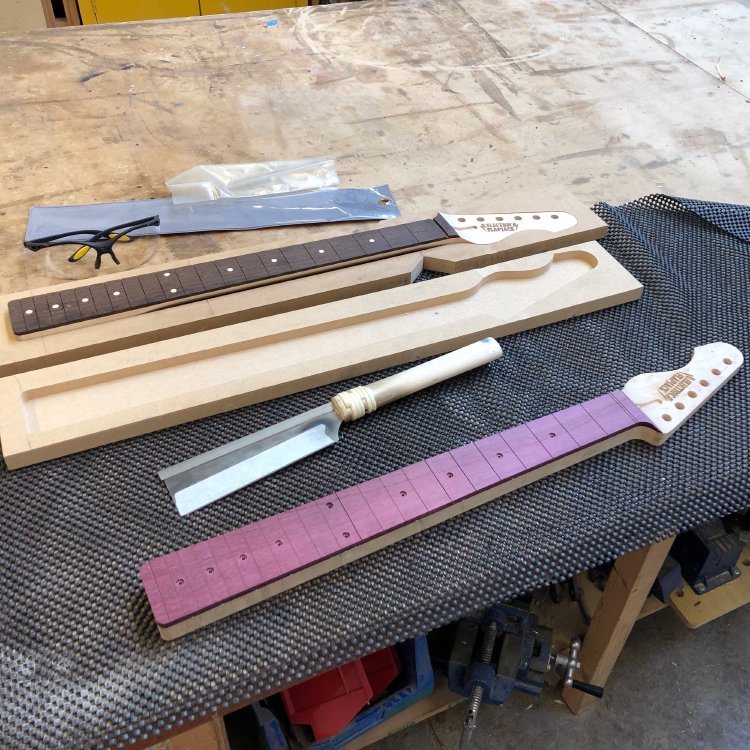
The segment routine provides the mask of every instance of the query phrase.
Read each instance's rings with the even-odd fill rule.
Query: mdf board
[[[95,24],[167,18],[185,16],[196,16],[201,14],[201,8],[199,0],[157,0],[153,2],[146,0],[131,0],[126,3],[115,0],[77,0],[83,24]]]

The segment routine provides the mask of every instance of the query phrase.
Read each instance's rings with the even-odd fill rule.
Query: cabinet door
[[[126,2],[119,0],[78,0],[82,20],[84,24],[104,23],[200,15],[201,11],[199,0],[130,0]]]
[[[201,12],[203,15],[250,11],[275,9],[289,7],[300,7],[307,6],[307,0],[200,0]]]

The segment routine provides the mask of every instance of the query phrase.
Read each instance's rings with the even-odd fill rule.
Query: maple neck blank
[[[145,563],[140,574],[155,618],[163,638],[173,639],[317,576],[340,564],[361,557],[420,530],[634,437],[657,440],[655,424],[621,391],[614,392],[504,431],[339,492]]]
[[[393,226],[242,255],[234,258],[205,262],[88,285],[83,285],[62,291],[11,300],[7,305],[13,334],[21,336],[117,314],[121,315],[143,308],[168,305],[179,301],[282,281],[290,276],[320,272],[344,264],[369,261],[380,257],[404,253],[459,236],[439,214],[435,219],[422,220]]]

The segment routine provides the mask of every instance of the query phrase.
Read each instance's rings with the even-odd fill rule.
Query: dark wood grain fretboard
[[[435,219],[424,220],[254,253],[128,277],[10,301],[7,306],[14,335],[20,336],[116,314],[120,314],[152,306],[160,306],[198,296],[219,294],[239,287],[277,282],[292,274],[318,272],[339,264],[372,260],[384,255],[402,253],[458,236],[439,214]]]
[[[489,498],[503,494],[503,485],[538,468],[582,451],[637,426],[654,427],[649,418],[620,390],[491,436],[383,476],[153,560],[141,567],[141,576],[154,616],[164,637],[171,639],[249,605],[248,596],[292,575],[300,582],[320,574],[322,560],[367,544],[399,528],[435,514],[481,493],[489,493]]]

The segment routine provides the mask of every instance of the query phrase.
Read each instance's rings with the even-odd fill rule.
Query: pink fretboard
[[[639,408],[619,390],[614,392],[482,439],[377,478],[147,562],[141,567],[141,577],[155,618],[160,627],[169,627],[240,597],[333,556],[496,486],[500,495],[504,482],[639,425],[654,426]]]

